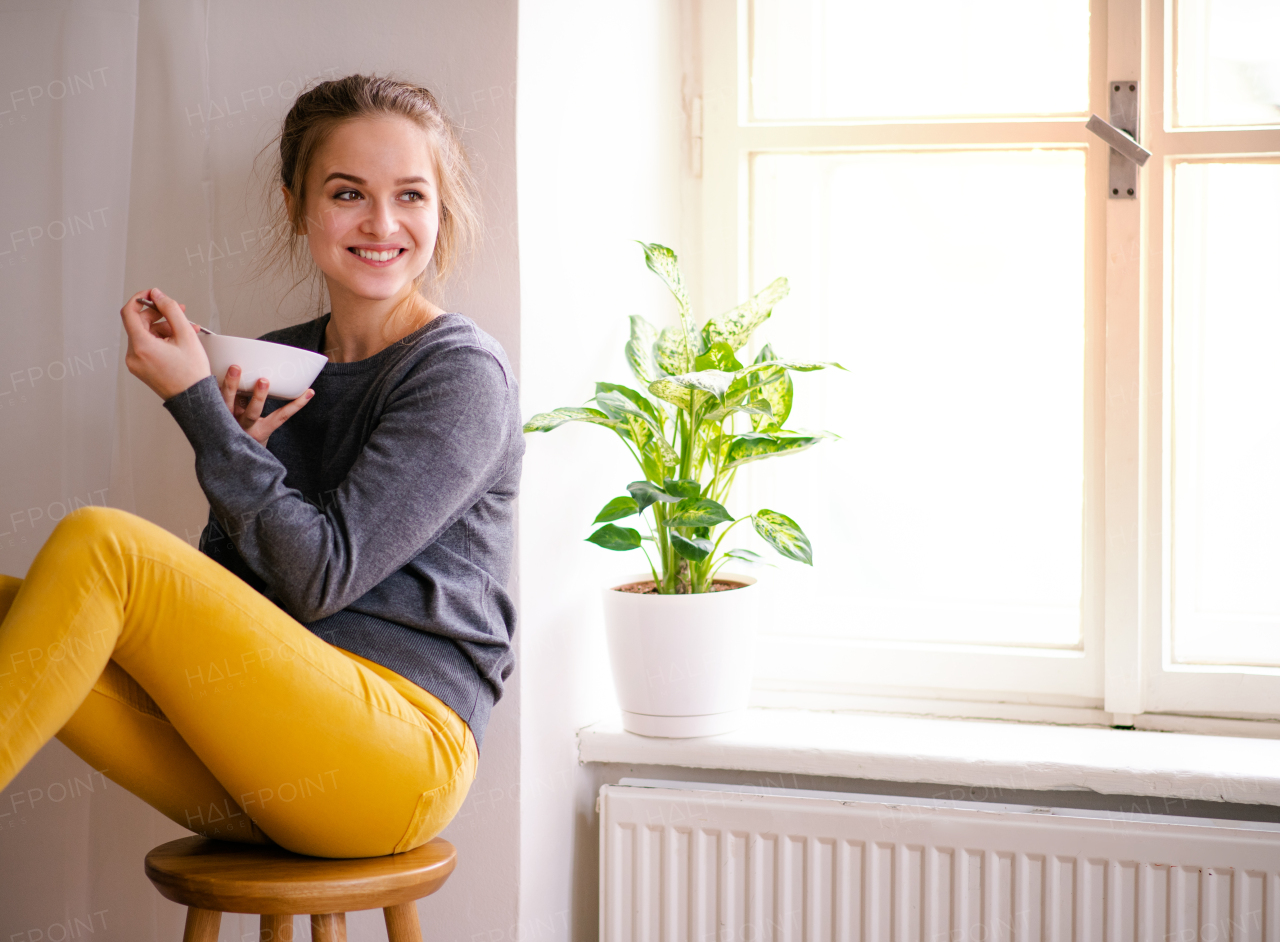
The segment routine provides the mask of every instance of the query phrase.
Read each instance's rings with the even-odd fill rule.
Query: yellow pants
[[[275,843],[295,852],[324,857],[378,856],[413,849],[437,834],[457,812],[475,775],[478,751],[468,726],[443,702],[393,671],[326,643],[229,571],[165,530],[133,514],[110,508],[82,507],[60,521],[22,580],[0,575],[0,791],[54,734],[89,764],[186,828],[206,836],[242,842]]]

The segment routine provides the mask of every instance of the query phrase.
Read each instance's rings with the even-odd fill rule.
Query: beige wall
[[[131,154],[89,148],[86,160],[124,160],[129,190],[114,197],[111,235],[128,254],[93,322],[102,333],[113,369],[123,358],[118,295],[154,285],[188,304],[188,315],[222,332],[251,336],[308,316],[305,300],[295,295],[281,304],[282,282],[249,280],[259,208],[249,171],[254,154],[271,138],[298,82],[314,77],[390,69],[429,85],[463,124],[483,182],[488,240],[475,266],[446,296],[447,306],[467,313],[498,338],[518,363],[520,339],[515,187],[516,2],[507,0],[455,3],[389,0],[373,3],[143,0],[138,8],[136,101]],[[142,856],[152,845],[187,833],[93,771],[55,740],[0,795],[0,938],[23,942],[56,939],[69,918],[76,939],[92,924],[94,942],[179,939],[183,911],[157,895],[142,873]],[[10,443],[0,465],[0,493],[14,509],[56,498],[68,473],[91,464],[109,504],[133,511],[194,542],[208,509],[194,478],[191,449],[158,398],[119,366],[118,380],[86,377],[80,387],[106,406],[115,428],[88,450],[72,451],[60,440],[59,410],[75,406],[52,401],[44,424],[0,409],[0,429]],[[464,809],[445,834],[459,846],[459,868],[445,888],[420,906],[428,937],[445,942],[509,938],[518,921],[519,673],[487,732],[479,777]],[[99,65],[96,57],[70,63],[60,31],[85,20],[86,6],[52,2],[1,11],[0,89],[23,88],[65,71]],[[0,302],[0,368],[13,370],[55,359],[60,345],[28,330],[32,318],[57,318],[48,288],[1,268],[8,299]],[[31,188],[22,176],[47,149],[55,158],[73,128],[64,107],[46,127],[33,121],[0,127],[0,157],[12,186]],[[20,575],[53,525],[48,519],[29,525],[26,544],[0,545],[0,570]],[[56,187],[19,213],[8,198],[0,216],[5,232],[62,212]],[[227,917],[222,942],[257,938],[255,917]],[[386,938],[376,914],[351,919],[352,938]],[[106,3],[128,16],[134,3]]]

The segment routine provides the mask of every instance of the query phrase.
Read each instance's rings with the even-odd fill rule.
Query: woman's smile
[[[409,251],[406,247],[400,246],[387,247],[362,245],[364,246],[349,246],[348,251],[370,265],[376,267],[386,267],[399,260]]]

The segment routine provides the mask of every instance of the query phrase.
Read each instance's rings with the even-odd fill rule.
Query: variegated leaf
[[[667,247],[656,243],[648,244],[641,242],[648,268],[662,279],[676,299],[682,310],[689,309],[689,298],[678,265],[678,260],[674,251]]]
[[[676,254],[669,248],[656,243],[648,244],[642,243],[648,268],[663,280],[677,301],[679,309],[680,328],[677,334],[680,352],[679,360],[682,365],[677,369],[671,369],[663,365],[667,372],[685,372],[693,368],[694,360],[699,353],[700,336],[693,321],[688,293],[679,270]],[[659,364],[662,365],[662,357],[659,352]]]
[[[828,367],[848,371],[840,364],[833,361],[801,361],[778,359],[753,364],[739,373],[753,371],[766,367],[777,366],[788,370],[804,372],[820,370]]]
[[[682,500],[677,504],[665,522],[668,527],[713,527],[721,523],[733,521],[733,517],[723,506],[716,501],[704,498],[691,498]]]
[[[571,421],[581,421],[613,428],[618,428],[618,422],[608,417],[604,412],[594,409],[582,407],[562,407],[551,412],[535,414],[523,427],[524,433],[550,431]]]
[[[754,330],[769,317],[773,307],[789,293],[789,284],[786,278],[778,278],[746,302],[708,321],[702,332],[705,343],[710,346],[718,342],[726,343],[732,350],[737,350],[746,344]]]
[[[715,369],[704,369],[704,370],[671,376],[659,382],[666,382],[692,389],[702,390],[720,399],[724,398],[735,378],[736,374]]]
[[[667,327],[662,330],[653,349],[655,359],[659,367],[667,374],[681,374],[693,369],[696,356],[687,355],[688,347],[684,333],[679,327]]]
[[[753,415],[751,421],[755,431],[776,431],[784,426],[792,408],[794,393],[794,384],[784,368],[776,367],[778,375],[776,381],[762,384],[759,394],[770,404],[772,415],[767,418],[761,415]],[[766,344],[761,350],[753,365],[774,361],[778,359],[770,343]]]
[[[672,445],[662,435],[655,435],[653,439],[653,444],[658,450],[664,464],[668,466],[673,466],[678,465],[680,461],[680,457]]]
[[[756,532],[783,556],[812,566],[812,548],[809,540],[795,521],[783,514],[769,510],[762,509],[753,516],[753,524]]]
[[[662,371],[655,360],[654,347],[658,339],[657,329],[641,316],[635,315],[630,317],[631,327],[631,335],[625,347],[626,356],[633,373],[639,382],[646,387],[662,376]]]
[[[700,409],[713,398],[711,394],[699,389],[690,387],[674,381],[674,377],[666,377],[650,385],[649,390],[652,395],[685,410]]]
[[[822,433],[811,435],[796,435],[768,433],[745,433],[734,437],[727,450],[724,466],[726,470],[760,459],[785,454],[793,454],[808,449],[826,436]]]

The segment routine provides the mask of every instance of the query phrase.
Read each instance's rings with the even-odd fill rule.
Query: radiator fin
[[[1225,823],[1159,823],[1116,814],[1112,819],[959,808],[605,785],[602,791],[601,852],[601,931],[604,942],[1280,942],[1280,834]]]

